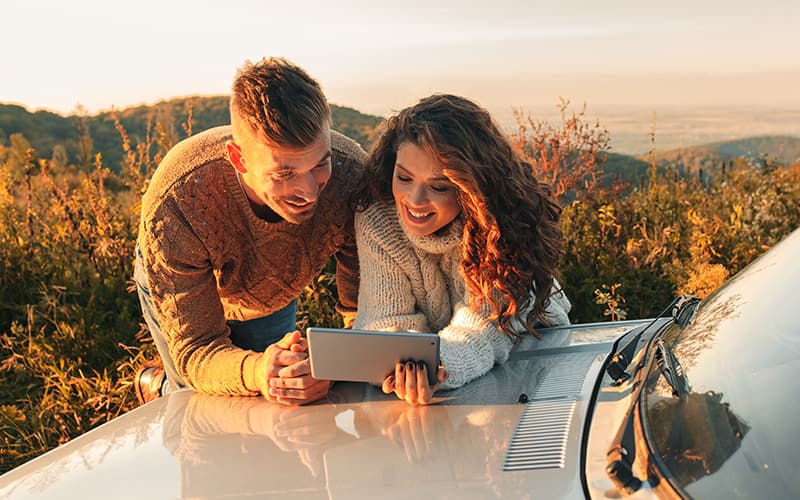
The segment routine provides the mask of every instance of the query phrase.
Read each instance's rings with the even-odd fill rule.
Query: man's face
[[[319,196],[331,176],[331,153],[330,130],[328,125],[324,125],[317,139],[306,147],[296,149],[270,145],[261,140],[248,130],[239,131],[235,140],[229,143],[228,148],[232,162],[239,172],[245,192],[252,203],[267,207],[288,222],[298,224],[310,219],[315,213]]]

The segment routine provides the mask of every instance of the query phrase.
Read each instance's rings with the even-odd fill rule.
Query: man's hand
[[[273,377],[278,376],[280,370],[285,367],[307,360],[308,356],[307,351],[307,340],[303,338],[299,329],[286,334],[280,341],[267,347],[264,356],[266,360],[267,377]]]
[[[298,330],[286,334],[279,342],[269,346],[263,354],[259,355],[253,371],[251,387],[256,387],[263,397],[269,401],[289,405],[300,405],[309,403],[325,397],[328,393],[330,382],[318,380],[311,377],[307,349],[307,341]]]
[[[330,381],[314,379],[311,375],[309,360],[307,358],[299,362],[281,369],[276,377],[270,378],[269,399],[283,404],[294,405],[306,404],[327,396],[330,386]]]
[[[269,395],[269,380],[277,376],[281,369],[308,360],[307,343],[298,330],[285,335],[280,341],[267,347],[266,351],[257,355],[251,372],[246,374],[245,384],[252,390],[257,390],[268,400],[273,402],[278,401]]]

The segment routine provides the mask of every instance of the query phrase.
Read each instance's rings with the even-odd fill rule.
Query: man
[[[304,404],[326,396],[330,382],[312,379],[304,340],[294,326],[298,295],[321,271],[332,254],[337,260],[338,309],[349,327],[356,313],[358,274],[352,212],[347,202],[362,170],[365,154],[356,143],[330,130],[330,109],[318,83],[303,70],[284,59],[274,58],[246,64],[235,76],[230,103],[231,125],[208,130],[176,144],[159,165],[143,198],[134,277],[146,321],[165,368],[147,367],[138,371],[134,384],[140,403],[185,385],[207,394],[258,395],[283,404]],[[270,379],[281,379],[280,387],[271,387]]]

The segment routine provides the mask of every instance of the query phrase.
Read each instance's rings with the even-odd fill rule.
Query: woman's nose
[[[408,194],[407,198],[409,203],[413,205],[419,206],[423,205],[427,202],[427,198],[424,186],[417,185],[411,187]]]

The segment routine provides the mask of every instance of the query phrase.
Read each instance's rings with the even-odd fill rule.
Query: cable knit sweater
[[[265,221],[255,215],[226,154],[225,142],[232,138],[230,126],[213,128],[189,138],[174,147],[159,165],[143,198],[138,241],[158,319],[179,375],[197,391],[213,394],[248,395],[242,375],[245,360],[255,354],[232,345],[226,320],[247,320],[268,315],[286,306],[320,273],[332,254],[337,260],[338,311],[345,316],[345,325],[352,322],[357,304],[358,268],[353,229],[353,214],[347,201],[361,171],[366,154],[355,142],[332,131],[332,176],[320,196],[314,218],[299,224]]]
[[[460,271],[463,225],[458,218],[447,229],[445,234],[420,237],[406,232],[399,221],[395,205],[374,203],[363,212],[356,212],[355,224],[361,274],[358,313],[353,327],[362,329],[437,332],[440,338],[440,356],[442,363],[449,371],[449,378],[441,387],[446,389],[458,387],[487,372],[497,363],[505,363],[513,344],[511,338],[499,331],[496,322],[486,322],[490,309],[484,305],[479,312],[470,308],[464,278]],[[564,293],[555,289],[546,316],[553,325],[569,324],[568,313],[571,306]]]

